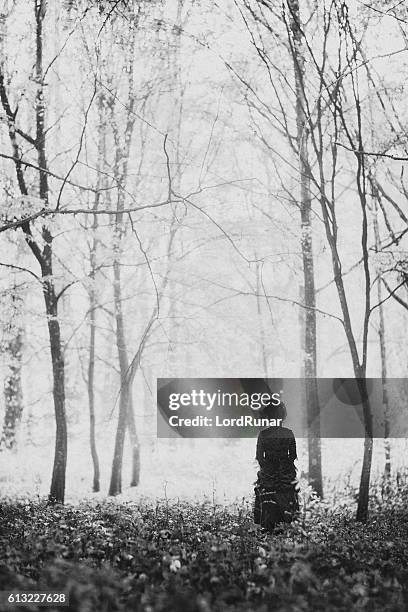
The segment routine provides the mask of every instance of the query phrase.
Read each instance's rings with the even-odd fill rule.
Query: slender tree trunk
[[[385,326],[383,313],[381,308],[379,315],[382,320],[380,323],[379,338],[380,336],[381,363],[381,372],[383,392],[384,420],[384,450],[385,454],[384,475],[386,482],[389,484],[391,476],[391,443],[389,435],[390,433],[389,400],[387,386],[386,350],[385,337]]]
[[[109,495],[116,495],[121,493],[122,479],[122,467],[124,444],[126,428],[128,429],[132,456],[132,470],[130,486],[138,486],[140,476],[140,449],[135,422],[131,388],[132,384],[129,380],[129,366],[124,319],[122,307],[122,298],[120,252],[120,245],[122,229],[122,212],[117,215],[117,223],[115,240],[116,242],[113,266],[114,278],[114,301],[116,332],[116,342],[118,353],[120,376],[120,390],[118,423],[115,441],[114,460],[113,458]]]
[[[133,397],[131,389],[129,389],[129,408],[127,418],[127,423],[132,455],[132,467],[130,485],[131,487],[139,485],[140,475],[140,449],[135,420],[133,402]]]
[[[4,383],[4,393],[5,411],[2,435],[0,441],[0,448],[13,449],[16,444],[16,439],[18,427],[23,413],[23,397],[21,376],[22,368],[22,358],[23,334],[21,329],[16,329],[12,337],[7,342],[4,351],[8,361],[7,370]]]
[[[128,387],[123,377],[123,372],[127,372],[126,346],[125,346],[120,286],[120,264],[115,256],[113,268],[114,272],[114,300],[116,327],[116,342],[119,356],[120,378],[119,411],[115,441],[114,454],[112,465],[109,495],[114,496],[122,493],[122,474],[123,454],[129,404],[128,397]]]
[[[56,423],[56,434],[54,463],[49,498],[51,502],[64,503],[67,450],[67,433],[65,407],[64,361],[61,340],[60,327],[58,317],[58,302],[53,281],[52,236],[49,230],[44,226],[42,232],[44,244],[42,255],[42,264],[43,290],[48,322],[53,375],[53,394]],[[45,140],[45,107],[43,86],[43,21],[46,10],[46,0],[35,0],[36,34],[36,79],[37,85],[36,108],[36,144],[39,169],[39,193],[45,207],[48,206],[48,182]]]
[[[131,32],[131,38],[127,47],[125,70],[128,76],[128,98],[126,106],[125,131],[123,137],[119,132],[114,111],[114,103],[111,108],[112,112],[111,117],[115,147],[115,159],[114,170],[118,188],[115,223],[113,272],[114,276],[114,300],[116,331],[116,341],[118,352],[120,375],[120,386],[119,413],[111,475],[109,495],[116,495],[121,492],[122,484],[122,469],[125,433],[128,428],[132,457],[132,467],[131,486],[135,486],[139,483],[140,465],[140,451],[134,416],[134,410],[132,398],[132,382],[129,382],[129,365],[127,351],[124,318],[122,308],[121,263],[121,243],[124,231],[123,209],[125,200],[124,191],[127,181],[130,150],[135,120],[135,116],[133,111],[135,99],[134,88],[134,52],[137,17],[132,13],[130,20],[132,25]]]
[[[365,428],[364,449],[362,469],[360,480],[358,504],[356,516],[357,521],[366,522],[368,517],[369,489],[373,447],[372,424],[372,417],[371,408],[366,388],[366,379],[362,377],[359,381],[361,392],[363,399],[363,409]]]
[[[104,170],[106,153],[106,139],[105,132],[106,128],[105,103],[105,98],[103,93],[99,93],[98,100],[98,150],[97,167],[98,171],[97,186],[93,205],[92,234],[92,243],[90,249],[90,266],[89,277],[91,282],[89,294],[89,323],[90,327],[88,373],[87,384],[90,427],[90,446],[93,468],[93,491],[97,493],[100,489],[100,469],[96,441],[95,395],[95,369],[96,347],[96,326],[97,308],[98,308],[95,283],[96,279],[96,274],[98,242],[96,235],[98,227],[98,216],[97,211],[99,207],[100,191],[104,183],[102,171]]]
[[[139,481],[139,470],[140,466],[139,451],[139,447],[136,432],[133,413],[133,407],[131,399],[131,385],[129,382],[129,367],[125,337],[125,332],[122,308],[121,281],[120,265],[119,260],[116,256],[113,263],[114,276],[114,296],[116,328],[116,340],[118,352],[120,372],[120,383],[119,412],[117,430],[116,434],[114,456],[112,466],[111,479],[109,491],[109,495],[113,496],[121,493],[122,489],[122,473],[123,453],[126,427],[130,425],[130,431],[133,431],[134,438],[132,448],[132,458],[133,462],[132,471],[132,482],[134,487]]]
[[[95,359],[96,353],[95,349],[96,341],[96,301],[94,295],[94,291],[91,290],[92,294],[90,298],[90,333],[89,350],[88,373],[87,387],[88,393],[90,428],[90,447],[93,466],[93,492],[99,492],[100,488],[100,471],[99,462],[96,444],[95,423],[95,398],[94,389],[95,367]]]
[[[64,362],[61,344],[60,326],[58,320],[57,302],[53,286],[52,285],[45,288],[44,294],[48,319],[48,326],[50,342],[53,376],[53,394],[56,423],[55,454],[49,498],[50,502],[64,503],[66,466],[67,456],[67,433],[65,405]]]
[[[356,517],[357,521],[365,522],[368,515],[369,485],[371,468],[373,443],[372,434],[372,412],[366,388],[366,362],[360,363],[357,346],[352,327],[349,308],[343,280],[341,263],[336,243],[337,229],[335,218],[330,220],[328,214],[324,183],[320,183],[322,213],[326,234],[332,257],[333,273],[342,312],[344,329],[349,347],[353,366],[354,374],[359,388],[363,410],[365,430],[363,461],[360,482],[358,504]],[[369,315],[369,307],[365,313],[365,320]],[[330,228],[332,223],[334,224],[333,234]],[[363,345],[366,347],[366,340]]]
[[[268,367],[266,346],[265,337],[265,331],[263,322],[262,303],[261,299],[262,291],[262,283],[260,262],[257,260],[256,267],[256,283],[257,305],[257,311],[259,327],[261,347],[261,356],[262,360],[263,376],[268,378]],[[256,260],[258,259],[257,253],[255,249],[254,255]]]
[[[335,229],[333,234],[330,229],[332,221],[328,217],[324,183],[320,184],[322,212],[327,238],[331,251],[334,277],[343,317],[344,328],[351,355],[354,373],[360,392],[362,400],[365,430],[363,461],[360,482],[358,504],[356,517],[357,521],[365,522],[368,514],[369,485],[371,468],[373,443],[372,434],[372,412],[366,388],[366,362],[360,363],[356,342],[352,327],[350,313],[344,285],[340,258],[338,253],[336,240],[337,230],[335,218],[333,221]],[[369,307],[365,313],[365,320],[369,315]],[[366,350],[366,340],[364,345]]]
[[[292,33],[292,51],[295,79],[297,139],[299,162],[301,229],[301,245],[303,265],[304,294],[303,301],[305,310],[304,343],[304,368],[308,433],[309,469],[309,482],[314,490],[319,496],[323,495],[321,456],[320,423],[320,410],[316,377],[317,373],[316,316],[314,265],[312,237],[312,209],[310,185],[311,181],[308,152],[308,127],[306,113],[305,86],[305,64],[299,6],[298,0],[287,0],[290,18],[290,26]]]
[[[384,478],[388,487],[391,474],[391,448],[389,434],[390,430],[389,413],[389,400],[387,386],[387,361],[385,335],[385,324],[381,276],[377,280],[377,297],[379,321],[378,333],[380,346],[380,352],[381,374],[383,394],[384,420],[384,449],[385,453]],[[374,200],[374,214],[373,218],[376,253],[381,250],[379,229],[378,226],[378,211],[377,202]]]

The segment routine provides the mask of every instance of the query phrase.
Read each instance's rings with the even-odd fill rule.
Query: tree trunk
[[[261,276],[262,272],[259,260],[256,264],[256,284],[257,306],[257,311],[259,328],[259,332],[261,348],[261,360],[263,372],[263,377],[268,378],[268,366],[266,345],[265,336],[265,331],[263,322],[262,303],[261,299],[262,285],[262,280]],[[258,260],[258,255],[255,249],[254,255],[254,259]]]
[[[109,495],[116,495],[121,492],[122,482],[122,468],[125,434],[128,427],[132,458],[132,467],[131,486],[135,486],[139,483],[140,463],[139,445],[134,416],[131,387],[133,383],[129,381],[129,366],[125,336],[125,327],[122,306],[121,267],[121,242],[124,231],[123,211],[125,200],[124,190],[127,182],[129,156],[135,120],[135,115],[133,110],[135,101],[134,88],[134,60],[135,34],[137,23],[137,16],[133,14],[130,17],[132,23],[131,36],[126,48],[126,62],[124,70],[128,78],[128,98],[126,106],[125,127],[124,135],[120,134],[116,120],[114,103],[111,107],[111,121],[115,146],[115,152],[114,171],[118,189],[115,221],[113,270],[114,278],[113,286],[116,329],[116,341],[118,352],[120,376],[120,388],[119,411]]]
[[[372,429],[372,420],[371,407],[368,398],[366,386],[366,378],[362,379],[359,379],[361,394],[363,398],[363,408],[365,428],[364,451],[362,468],[360,482],[358,504],[356,516],[356,520],[362,522],[366,522],[368,515],[369,491],[373,444]]]
[[[366,365],[360,363],[356,342],[351,323],[351,319],[343,279],[340,259],[335,238],[330,231],[330,223],[326,207],[326,199],[323,182],[320,186],[322,197],[322,211],[326,233],[332,256],[333,273],[343,317],[344,328],[350,351],[353,367],[355,377],[359,387],[362,400],[365,429],[365,435],[363,461],[360,482],[360,486],[358,504],[356,518],[360,521],[364,522],[368,515],[369,486],[372,457],[372,449],[373,445],[372,434],[372,415],[371,408],[366,389]],[[370,310],[366,309],[365,317],[368,317]]]
[[[43,226],[42,233],[44,245],[40,262],[43,280],[43,288],[47,317],[52,362],[53,380],[53,395],[56,424],[55,454],[49,498],[50,502],[64,503],[66,463],[67,459],[67,432],[65,406],[64,360],[61,342],[60,326],[58,319],[58,299],[55,292],[53,277],[52,244],[53,239],[48,227]],[[43,73],[43,21],[46,10],[46,0],[35,0],[36,34],[36,66],[35,70],[37,87],[36,104],[36,143],[39,171],[39,194],[44,206],[47,207],[49,194],[45,140],[46,136],[45,127],[45,111]]]
[[[8,371],[5,378],[4,385],[4,391],[5,411],[2,435],[0,441],[0,448],[13,449],[16,444],[16,436],[19,423],[20,423],[23,411],[23,396],[21,379],[23,335],[21,329],[16,329],[14,336],[7,343],[4,351],[8,359]]]
[[[129,367],[125,337],[125,332],[122,308],[121,283],[121,278],[119,258],[115,256],[113,265],[114,275],[114,298],[116,329],[116,340],[118,352],[120,372],[120,383],[119,412],[117,429],[115,441],[114,457],[113,459],[109,495],[113,496],[121,493],[122,489],[122,472],[123,454],[126,428],[128,425],[132,449],[132,471],[131,486],[136,486],[139,481],[140,460],[139,455],[139,447],[134,420],[133,405],[131,399],[131,382],[129,382]]]
[[[93,466],[93,492],[100,492],[100,473],[99,462],[96,444],[95,427],[95,410],[94,387],[95,362],[96,326],[96,308],[94,296],[92,294],[90,301],[90,334],[89,351],[88,374],[87,386],[88,394],[90,429],[90,447]]]
[[[44,295],[48,320],[48,325],[52,363],[53,377],[53,395],[56,424],[55,453],[49,499],[50,503],[64,503],[65,491],[65,481],[67,454],[67,433],[65,405],[64,364],[63,353],[61,347],[61,341],[60,328],[58,319],[57,302],[53,285],[45,283]]]
[[[381,277],[380,273],[377,284],[377,297],[379,316],[379,324],[378,333],[380,346],[381,374],[383,394],[384,420],[384,448],[385,454],[384,477],[387,487],[389,484],[391,473],[391,450],[389,434],[390,430],[389,413],[389,400],[387,386],[387,361],[385,337],[385,324]],[[374,205],[374,222],[375,246],[376,252],[380,252],[381,248],[377,214],[378,214],[377,203],[375,200]]]
[[[292,45],[292,54],[294,66],[296,99],[297,142],[299,161],[300,199],[301,225],[301,245],[303,264],[304,293],[303,302],[305,310],[304,343],[304,368],[306,405],[308,432],[309,482],[313,489],[319,496],[323,495],[321,456],[320,423],[320,410],[316,378],[317,372],[316,317],[314,266],[312,235],[312,209],[311,205],[310,172],[308,153],[308,131],[304,83],[305,71],[305,62],[298,0],[288,0],[290,23],[293,38]]]
[[[93,209],[92,230],[92,241],[89,254],[90,262],[90,267],[89,276],[91,283],[89,293],[89,318],[90,330],[88,371],[87,386],[90,424],[90,446],[93,468],[93,492],[100,492],[100,470],[96,442],[95,403],[95,368],[96,346],[96,329],[97,303],[95,283],[96,279],[96,272],[98,241],[96,235],[98,228],[98,216],[97,211],[99,207],[100,193],[104,183],[103,175],[102,173],[105,167],[106,147],[106,139],[105,135],[106,125],[106,120],[104,106],[105,99],[103,93],[99,93],[98,98],[98,138],[97,149],[98,153],[97,162],[98,177],[97,178],[97,187],[94,199]]]
[[[127,423],[132,455],[132,468],[130,484],[131,487],[139,485],[140,475],[140,449],[136,426],[135,422],[133,402],[132,392],[129,388],[129,403],[128,408]],[[129,382],[125,383],[129,385]]]
[[[125,383],[121,388],[119,399],[119,414],[115,440],[114,455],[112,465],[110,485],[108,494],[111,496],[116,496],[122,492],[122,469],[124,444],[127,420],[128,406],[128,396],[127,392],[128,388]]]
[[[368,517],[369,490],[370,480],[370,475],[372,458],[373,440],[371,436],[366,436],[364,440],[364,450],[362,470],[360,479],[359,496],[356,516],[356,520],[362,522],[366,522]]]

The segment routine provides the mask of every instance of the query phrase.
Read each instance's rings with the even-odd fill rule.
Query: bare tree
[[[309,366],[305,361],[305,376],[316,376],[316,370],[312,368],[316,337],[315,318],[308,311],[316,313],[313,279],[313,255],[311,239],[311,198],[319,202],[324,230],[331,257],[334,281],[342,314],[341,320],[347,340],[354,372],[361,393],[365,426],[364,450],[357,513],[357,519],[363,521],[367,518],[372,449],[372,416],[366,385],[369,320],[373,309],[371,301],[371,277],[368,239],[369,235],[367,194],[368,174],[364,144],[364,131],[356,61],[359,45],[349,21],[347,4],[334,2],[330,7],[314,7],[308,18],[308,31],[302,23],[298,2],[287,0],[280,15],[270,3],[263,3],[261,10],[246,1],[255,23],[253,30],[249,28],[254,46],[267,69],[280,113],[269,110],[255,94],[256,104],[264,116],[270,114],[277,131],[288,137],[288,144],[299,156],[300,196],[302,224],[302,251],[304,266],[305,298],[305,352],[309,357]],[[342,137],[346,146],[353,154],[354,161],[353,174],[361,218],[361,257],[364,288],[362,303],[363,313],[361,342],[353,325],[350,309],[350,298],[346,290],[343,274],[343,256],[339,247],[339,225],[337,214],[339,159]],[[265,43],[265,35],[258,40],[254,34],[262,26],[267,34],[281,44],[282,33],[272,27],[273,22],[279,27],[280,20],[285,24],[290,53],[295,70],[296,138],[292,137],[285,101],[289,96],[291,87],[280,66],[276,66]],[[314,45],[313,28],[309,24],[313,18],[321,34],[318,45]],[[338,50],[336,54],[331,54],[330,47],[334,45]],[[275,149],[261,136],[273,154]],[[311,415],[318,403],[309,406]],[[244,81],[247,88],[253,92],[253,88]],[[312,388],[309,392],[309,401],[314,392]],[[276,83],[282,87],[279,92]]]
[[[135,100],[134,85],[134,67],[135,35],[137,24],[137,19],[135,13],[130,15],[132,26],[126,52],[125,69],[128,79],[128,96],[126,106],[126,115],[124,136],[120,133],[114,112],[114,99],[111,105],[111,118],[115,148],[114,172],[117,185],[117,195],[114,234],[113,281],[114,307],[116,326],[116,342],[118,353],[120,373],[119,412],[109,491],[109,495],[118,495],[121,491],[121,478],[125,433],[128,428],[132,449],[132,467],[131,486],[137,486],[139,482],[140,462],[139,444],[135,424],[131,385],[126,384],[129,367],[124,316],[122,301],[121,262],[121,244],[125,229],[124,198],[128,172],[129,155],[135,120],[134,105]]]
[[[305,379],[305,391],[308,439],[309,482],[319,496],[323,496],[320,429],[320,411],[316,377],[317,373],[317,338],[315,278],[313,248],[312,203],[313,197],[309,156],[310,126],[308,122],[305,80],[305,66],[307,50],[304,46],[304,35],[301,23],[299,4],[297,0],[287,0],[283,6],[283,14],[287,16],[287,24],[272,4],[258,4],[248,0],[243,0],[242,4],[246,10],[248,17],[242,12],[240,3],[236,2],[267,77],[271,85],[270,92],[273,97],[265,103],[256,90],[256,86],[240,74],[235,74],[246,91],[246,97],[251,100],[250,105],[260,117],[266,117],[268,126],[286,139],[292,152],[297,158],[297,174],[296,181],[299,193],[299,197],[290,197],[299,208],[301,229],[300,236],[303,281],[302,286],[301,307],[304,324],[300,324],[300,343],[303,353],[303,362],[302,373]],[[270,46],[273,39],[286,48],[293,67],[294,87],[285,79],[284,85],[293,91],[280,92],[273,76],[275,72],[277,83],[281,80],[281,69],[277,67]],[[284,97],[295,106],[296,137],[293,137],[289,118],[290,114],[284,102]],[[266,135],[259,136],[270,152],[274,153]],[[286,26],[286,41],[281,30],[282,21]]]
[[[91,242],[89,252],[89,277],[90,281],[89,294],[89,350],[87,382],[90,424],[90,446],[93,465],[93,491],[97,493],[100,489],[100,472],[99,461],[96,444],[95,409],[95,372],[96,350],[97,317],[98,305],[96,286],[97,274],[97,259],[99,242],[96,234],[99,223],[97,212],[98,211],[101,194],[101,188],[105,181],[102,173],[105,166],[106,150],[106,102],[104,92],[100,91],[98,95],[97,108],[98,106],[98,120],[97,131],[98,135],[97,148],[97,169],[98,173],[97,178],[97,188],[94,196],[92,225],[91,228]]]
[[[20,224],[27,244],[40,267],[50,345],[53,377],[53,395],[56,426],[55,451],[49,501],[64,503],[67,452],[67,431],[65,405],[64,363],[58,314],[58,302],[62,292],[57,293],[54,280],[53,255],[53,237],[48,226],[43,225],[41,232],[41,245],[34,236],[30,221]],[[4,72],[0,72],[0,93],[1,103],[7,120],[8,132],[11,145],[19,189],[22,197],[29,197],[25,175],[18,135],[20,135],[34,147],[37,155],[38,171],[38,192],[43,208],[47,210],[49,203],[49,193],[46,146],[45,106],[44,91],[43,56],[43,23],[46,12],[46,0],[34,0],[35,28],[35,80],[37,89],[35,103],[34,123],[37,129],[34,138],[16,127],[16,119],[18,108],[12,109],[9,99]]]
[[[343,41],[349,37],[350,28],[346,4],[332,9],[323,8],[323,20],[326,37],[320,61],[313,51],[310,44],[306,42],[309,56],[317,74],[319,89],[313,110],[309,105],[307,109],[311,138],[318,169],[317,176],[312,178],[318,190],[325,232],[331,255],[334,278],[342,313],[343,323],[352,361],[354,373],[361,395],[365,427],[364,450],[356,519],[362,521],[367,520],[369,488],[373,445],[371,408],[366,384],[369,319],[372,311],[370,290],[371,278],[369,262],[367,200],[367,175],[363,139],[362,110],[358,84],[353,69],[356,56],[355,46],[352,40],[349,46]],[[344,135],[354,154],[356,165],[354,173],[361,214],[361,243],[364,283],[362,344],[360,357],[356,335],[353,328],[350,311],[350,306],[343,278],[342,261],[338,244],[338,225],[336,213],[336,193],[335,184],[337,172],[338,152],[337,144],[341,134]],[[332,21],[336,22],[339,48],[345,47],[346,67],[342,65],[342,53],[338,52],[338,66],[332,73],[327,59],[326,46]],[[351,83],[354,116],[351,120],[343,105],[344,99],[343,78],[344,70],[348,73]],[[330,182],[327,178],[327,165],[325,144],[327,129],[325,115],[326,105],[331,114],[329,144],[327,148],[331,153]]]
[[[304,341],[304,368],[306,395],[306,406],[308,430],[308,440],[309,482],[319,496],[323,496],[320,431],[320,411],[317,384],[316,309],[315,279],[312,235],[312,199],[310,169],[308,150],[309,131],[310,127],[307,120],[307,108],[305,96],[305,50],[303,46],[303,37],[298,0],[287,0],[290,30],[288,32],[289,45],[293,60],[295,80],[297,143],[299,170],[301,226],[301,246],[303,262],[304,295],[303,300],[305,310]]]

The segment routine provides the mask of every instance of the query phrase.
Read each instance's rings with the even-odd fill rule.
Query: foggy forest
[[[408,431],[404,412],[408,405],[408,205],[408,6],[393,0],[0,0],[0,386],[0,589],[4,592],[66,592],[70,610],[166,612],[345,610],[406,610],[408,605]],[[254,438],[160,438],[157,429],[157,379],[237,378],[304,380],[302,409],[311,427],[296,443],[300,507],[296,520],[266,534],[253,523],[253,492],[257,469]],[[331,438],[320,436],[318,379],[355,379],[361,392],[365,437]],[[363,391],[371,378],[380,381],[383,430],[373,433],[371,403]],[[401,379],[402,393],[394,398],[391,380]],[[4,600],[0,610],[22,609]]]

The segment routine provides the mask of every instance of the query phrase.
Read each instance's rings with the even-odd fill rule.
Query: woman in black
[[[256,454],[256,458],[260,467],[255,488],[255,498],[254,519],[256,523],[269,531],[273,529],[278,522],[290,522],[299,509],[296,474],[296,469],[294,462],[297,458],[295,437],[291,429],[281,426],[274,426],[261,430],[258,436]],[[282,402],[278,407],[266,407],[263,416],[267,418],[281,419],[283,421],[286,417],[286,408]]]

